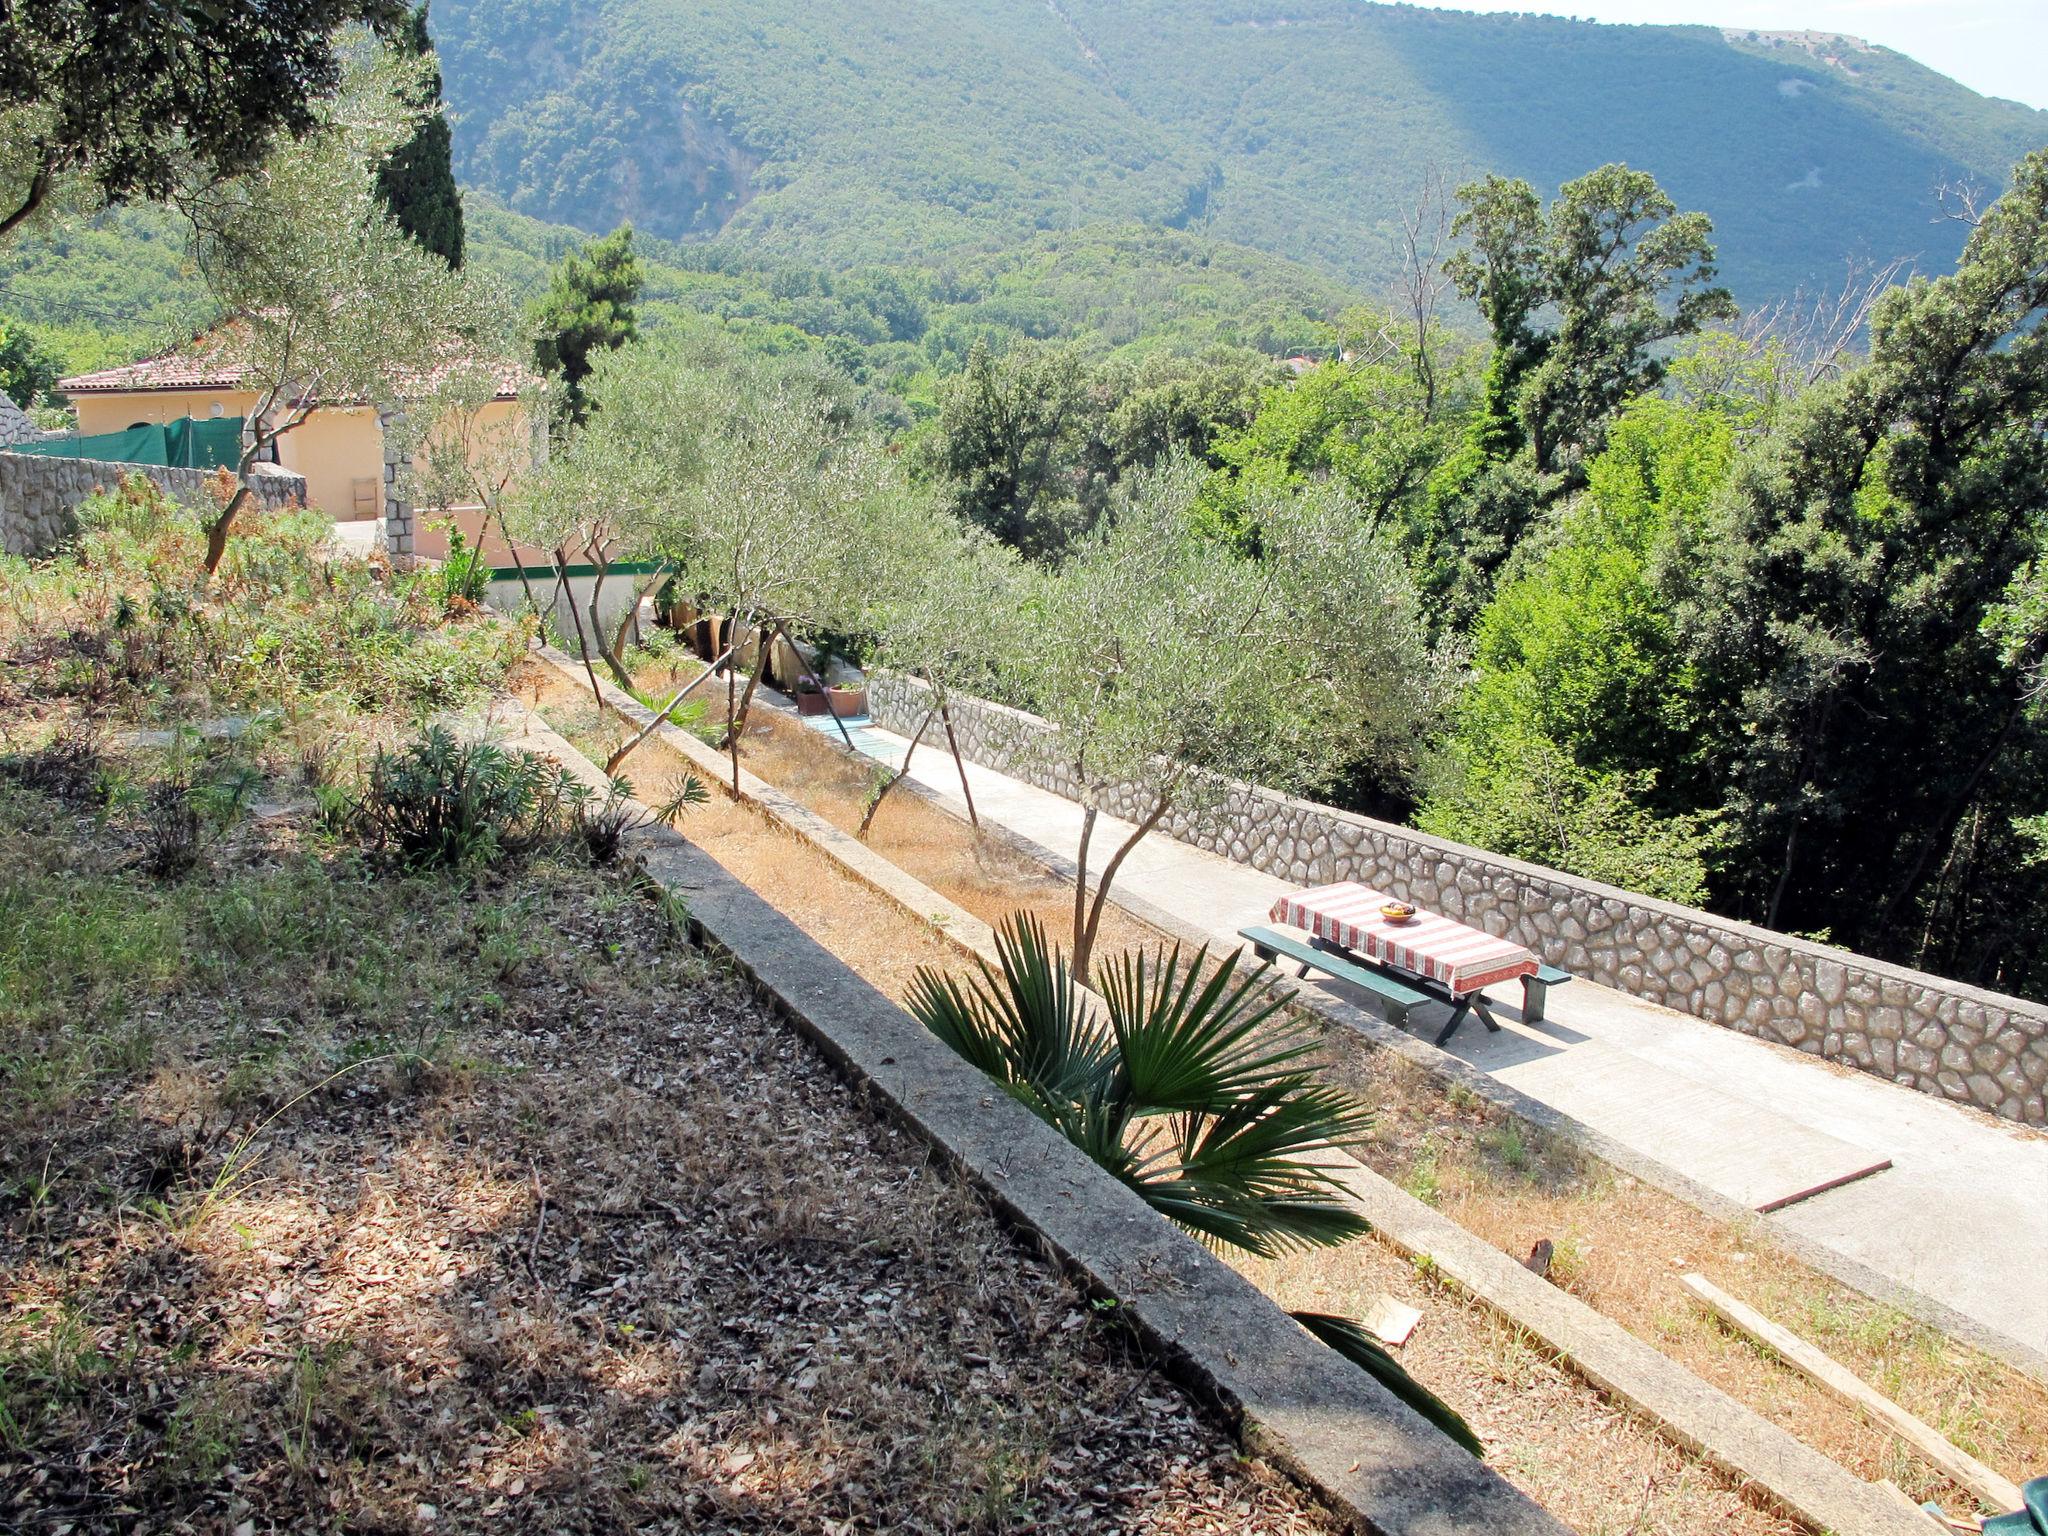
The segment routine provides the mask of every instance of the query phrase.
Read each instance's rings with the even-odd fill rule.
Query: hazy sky
[[[1543,12],[1613,23],[1695,23],[1763,30],[1818,30],[1851,34],[1904,53],[1982,93],[2048,109],[2048,0],[1549,0],[1419,0],[1449,10]]]

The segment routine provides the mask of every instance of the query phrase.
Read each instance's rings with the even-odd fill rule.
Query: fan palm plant
[[[1353,1097],[1316,1082],[1307,1062],[1313,1041],[1280,1018],[1286,1000],[1261,969],[1241,975],[1237,952],[1210,970],[1206,947],[1184,964],[1180,948],[1127,952],[1097,969],[1100,1009],[1078,987],[1068,961],[1034,917],[1019,912],[997,927],[998,963],[964,979],[921,966],[913,979],[908,1008],[938,1038],[1060,1132],[1163,1215],[1212,1246],[1232,1246],[1263,1256],[1347,1242],[1370,1227],[1341,1197],[1335,1172],[1317,1154],[1358,1142],[1370,1125],[1370,1112]],[[1294,1313],[1312,1334],[1359,1365],[1475,1455],[1481,1448],[1460,1417],[1420,1385],[1356,1322],[1323,1314]]]

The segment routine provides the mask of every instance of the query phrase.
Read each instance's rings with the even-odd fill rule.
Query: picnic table
[[[1311,957],[1302,961],[1364,985],[1399,1005],[1412,1001],[1435,1000],[1451,1005],[1452,1014],[1435,1039],[1442,1046],[1470,1013],[1476,1013],[1490,1032],[1500,1029],[1481,992],[1484,987],[1520,978],[1525,986],[1524,1019],[1540,1018],[1543,985],[1569,977],[1544,965],[1530,949],[1445,916],[1419,909],[1404,922],[1388,918],[1381,909],[1399,899],[1357,882],[1342,882],[1294,892],[1273,903],[1271,920],[1309,933]],[[1263,928],[1243,930],[1257,948],[1300,956],[1300,947]],[[1312,959],[1315,954],[1335,959],[1343,969]],[[1374,975],[1389,984],[1374,985]]]

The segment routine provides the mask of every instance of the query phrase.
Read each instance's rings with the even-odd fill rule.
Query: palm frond
[[[1097,978],[1117,1041],[1124,1091],[1138,1113],[1170,1113],[1211,1110],[1259,1090],[1289,1074],[1313,1045],[1300,1031],[1261,1031],[1287,1004],[1261,971],[1241,978],[1236,974],[1240,953],[1233,953],[1204,982],[1202,975],[1209,954],[1204,947],[1183,967],[1178,945],[1149,959],[1143,951],[1130,951],[1098,969]]]
[[[906,999],[907,1008],[932,1034],[987,1076],[1006,1086],[1013,1081],[1012,1061],[1003,1038],[989,1024],[978,993],[972,993],[955,977],[922,965],[915,971]]]
[[[996,941],[1004,986],[989,996],[991,1011],[1011,1037],[1021,1068],[1020,1076],[1052,1097],[1077,1098],[1087,1095],[1106,1079],[1113,1066],[1114,1038],[1100,1019],[1082,1003],[1063,952],[1048,941],[1042,922],[1028,913],[1014,913],[996,927]]]
[[[1097,1091],[1113,1069],[1115,1041],[1109,1030],[1082,1002],[1062,952],[1048,943],[1042,924],[1027,914],[1012,914],[995,932],[1000,971],[977,959],[977,977],[967,986],[928,967],[919,967],[906,1000],[909,1011],[958,1054],[1004,1085],[1026,1087],[1048,1107],[1071,1103]]]
[[[1323,1343],[1371,1374],[1381,1385],[1474,1456],[1484,1457],[1484,1448],[1463,1417],[1415,1380],[1369,1331],[1354,1320],[1330,1314],[1294,1311],[1291,1316]]]
[[[1238,1179],[1254,1185],[1270,1177],[1291,1185],[1306,1182],[1318,1187],[1334,1187],[1335,1175],[1321,1164],[1304,1161],[1313,1155],[1360,1142],[1369,1130],[1374,1116],[1368,1107],[1348,1093],[1296,1077],[1274,1082],[1216,1112],[1181,1116],[1178,1122],[1183,1163],[1209,1177]]]

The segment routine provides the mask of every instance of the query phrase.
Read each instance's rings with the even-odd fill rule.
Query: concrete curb
[[[1301,1480],[1358,1529],[1387,1536],[1432,1536],[1484,1532],[1497,1536],[1564,1536],[1566,1528],[1478,1460],[1467,1455],[1366,1375],[1317,1342],[1248,1283],[950,1051],[785,917],[670,828],[656,824],[628,835],[627,846],[653,878],[685,901],[693,936],[729,959],[850,1081],[867,1089],[976,1185],[1005,1217],[1038,1238],[1137,1330],[1171,1372],[1233,1416],[1247,1444]],[[603,778],[573,747],[529,716],[521,745],[547,753],[588,781]]]
[[[1403,1252],[1426,1254],[1461,1288],[1536,1337],[1581,1375],[1678,1442],[1820,1529],[1852,1536],[1912,1536],[1921,1528],[1867,1483],[1571,1296],[1548,1283],[1348,1156],[1337,1155],[1348,1196],[1384,1239]],[[826,854],[916,917],[923,906],[952,905],[832,825],[742,769],[742,790],[761,799],[758,809],[799,836],[814,837]],[[1458,1071],[1441,1073],[1519,1099],[1466,1064],[1346,1003],[1282,975],[1304,1008],[1328,1023],[1341,1023],[1429,1068],[1433,1057]],[[1071,878],[1073,863],[997,823],[983,829],[1011,848]],[[1127,909],[1193,948],[1204,938],[1178,919],[1141,901],[1127,901]],[[1015,1221],[1042,1233],[1042,1211],[1015,1206],[972,1164],[961,1165]],[[1604,1141],[1569,1119],[1528,1100],[1540,1119],[1511,1104],[1501,1107],[1549,1130]],[[689,734],[664,725],[679,738],[673,745],[706,770],[729,771],[729,763]],[[972,939],[992,932],[972,916],[943,930],[949,940],[972,954]],[[964,805],[907,779],[897,787],[964,819]],[[1238,1408],[1210,1370],[1195,1360],[1187,1378]],[[1065,1260],[1098,1279],[1099,1266],[1046,1235]],[[637,710],[643,725],[654,716],[620,691],[606,690],[620,708]],[[1178,1359],[1187,1346],[1184,1340],[1160,1336],[1155,1343]],[[1721,1196],[1695,1185],[1694,1192],[1759,1221]],[[862,1078],[860,1067],[826,1046],[843,1070]],[[583,685],[567,656],[548,659]],[[944,1139],[909,1115],[935,1145]],[[1273,1450],[1270,1458],[1292,1467],[1289,1453]]]
[[[1654,1187],[1706,1215],[1739,1228],[1752,1228],[1801,1262],[1876,1301],[1889,1305],[2042,1381],[2048,1383],[2048,1352],[1998,1331],[1876,1271],[1525,1094],[1316,983],[1276,972],[1276,979],[1293,994],[1301,1008],[1326,1024],[1360,1035],[1368,1046],[1394,1053],[1444,1084],[1454,1083],[1542,1133],[1562,1139],[1591,1160]],[[1200,932],[1174,914],[1131,893],[1119,891],[1111,899],[1124,910],[1192,950],[1206,944],[1213,954],[1220,950],[1215,936]],[[983,820],[982,832],[1071,882],[1073,861],[1009,828]],[[944,791],[907,779],[891,793],[908,793],[966,824],[965,803]]]
[[[1713,1386],[1607,1318],[1407,1194],[1373,1171],[1346,1157],[1340,1177],[1351,1203],[1384,1239],[1404,1252],[1428,1259],[1442,1275],[1544,1342],[1608,1395],[1633,1407],[1681,1444],[1763,1491],[1787,1510],[1818,1529],[1858,1536],[1927,1536],[1932,1527],[1918,1514]]]

